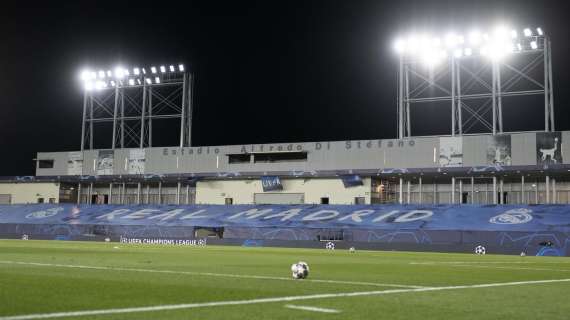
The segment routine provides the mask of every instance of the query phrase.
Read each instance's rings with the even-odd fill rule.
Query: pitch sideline
[[[467,289],[484,288],[525,285],[551,283],[570,282],[570,278],[560,279],[511,282],[499,283],[493,283],[470,285],[416,288],[414,289],[395,289],[376,291],[370,291],[339,293],[318,294],[299,296],[291,296],[253,299],[249,300],[240,300],[182,304],[124,308],[91,310],[66,312],[20,315],[0,317],[0,320],[28,320],[86,316],[146,312],[212,307],[242,305],[284,302],[308,300],[333,298],[348,297],[383,295],[402,293],[417,292],[444,291],[450,290]]]

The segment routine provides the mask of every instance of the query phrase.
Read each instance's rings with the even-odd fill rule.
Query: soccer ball
[[[302,261],[295,263],[291,266],[292,276],[295,279],[304,279],[308,277],[309,273],[309,267],[307,263]]]
[[[486,251],[486,248],[484,246],[480,245],[479,244],[476,248],[475,246],[474,252],[475,254],[480,255],[485,255]]]
[[[329,241],[329,242],[326,243],[325,248],[328,250],[333,250],[335,249],[335,245],[334,242]]]
[[[350,253],[355,253],[355,247],[350,247],[349,250]]]

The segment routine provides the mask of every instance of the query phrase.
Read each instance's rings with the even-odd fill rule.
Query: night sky
[[[500,22],[518,28],[541,26],[552,38],[556,121],[557,130],[570,130],[568,58],[570,19],[563,1],[288,1],[186,1],[182,4],[165,2],[87,1],[57,2],[59,6],[31,6],[26,2],[2,5],[0,67],[0,176],[33,175],[35,152],[79,150],[80,144],[82,93],[78,72],[85,66],[108,69],[118,64],[133,67],[183,62],[196,76],[193,145],[217,145],[360,139],[394,138],[396,134],[396,80],[397,58],[391,45],[397,36],[411,30],[468,30],[473,27],[491,28]],[[532,126],[536,117],[515,109],[509,111],[509,123]],[[447,125],[432,121],[434,134],[447,132]]]

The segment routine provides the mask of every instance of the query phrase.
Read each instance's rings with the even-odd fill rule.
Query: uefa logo
[[[505,212],[499,215],[492,217],[488,222],[495,224],[522,224],[527,223],[532,220],[531,210],[523,208],[517,209],[512,209]]]

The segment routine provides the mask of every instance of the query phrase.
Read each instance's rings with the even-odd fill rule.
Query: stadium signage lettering
[[[435,214],[431,210],[414,210],[406,211],[394,210],[386,212],[385,211],[368,209],[364,210],[356,210],[349,213],[342,213],[336,210],[325,209],[302,214],[303,209],[297,208],[281,211],[276,211],[271,208],[257,209],[259,208],[253,208],[248,210],[238,212],[227,217],[216,217],[216,220],[226,220],[227,222],[243,220],[251,220],[266,221],[272,219],[277,219],[282,222],[287,221],[295,217],[302,222],[323,221],[327,221],[336,220],[340,222],[363,223],[376,223],[389,222],[402,223],[428,219]],[[214,216],[209,216],[206,209],[189,212],[185,209],[178,209],[170,210],[165,212],[157,209],[143,209],[134,211],[129,209],[118,209],[96,217],[97,220],[109,221],[118,220],[142,220],[162,222],[168,222],[174,220],[179,220],[186,221],[194,219],[203,219],[214,218]]]
[[[206,239],[173,239],[151,238],[132,238],[120,236],[120,243],[150,244],[161,245],[169,245],[190,246],[206,246]]]
[[[415,140],[411,139],[407,139],[405,140],[374,140],[348,141],[340,142],[345,150],[373,149],[390,148],[415,147]],[[242,145],[240,149],[240,153],[265,152],[274,152],[295,151],[299,152],[304,151],[307,144],[277,144],[273,145]],[[163,156],[179,156],[202,155],[218,155],[221,151],[219,147],[187,147],[185,148],[163,148],[162,152]],[[331,150],[332,145],[338,142],[314,142],[314,150],[323,151]]]

